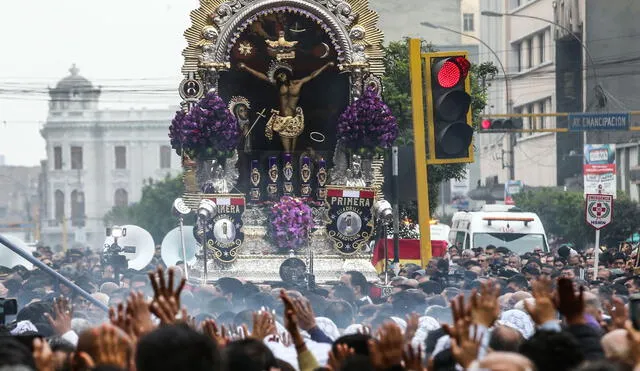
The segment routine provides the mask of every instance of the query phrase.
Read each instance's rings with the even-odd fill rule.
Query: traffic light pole
[[[412,113],[414,140],[414,153],[416,172],[416,185],[418,204],[418,214],[420,233],[420,254],[422,267],[425,268],[432,256],[430,229],[430,211],[428,193],[428,171],[425,130],[424,103],[421,48],[421,40],[417,39],[409,39],[409,67],[411,87]]]

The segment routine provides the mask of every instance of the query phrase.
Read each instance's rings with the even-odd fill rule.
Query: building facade
[[[380,18],[379,27],[384,31],[385,43],[403,40],[407,37],[424,39],[435,45],[454,45],[461,44],[461,35],[443,30],[438,30],[421,26],[421,22],[429,22],[461,32],[462,28],[461,5],[464,0],[404,0],[400,1],[378,0],[370,0],[370,7],[378,13]]]
[[[50,97],[49,115],[41,133],[46,142],[47,161],[42,164],[41,188],[45,198],[41,203],[42,242],[46,244],[70,247],[74,245],[89,246],[93,248],[101,247],[105,238],[104,215],[115,206],[126,206],[139,200],[144,186],[155,180],[163,179],[167,176],[176,176],[182,171],[179,159],[170,148],[167,135],[169,124],[176,110],[133,110],[123,111],[99,109],[100,89],[80,75],[74,65],[70,71],[70,75],[61,80],[49,93]]]
[[[615,1],[603,2],[595,0],[580,1],[585,19],[585,35],[584,42],[589,51],[589,56],[585,59],[586,69],[584,77],[586,79],[585,100],[590,111],[617,112],[626,112],[640,109],[640,99],[637,89],[640,83],[640,60],[637,49],[640,26],[637,19],[640,12],[640,3],[633,1]],[[618,193],[626,193],[632,200],[640,201],[640,133],[636,132],[591,132],[587,133],[587,141],[591,144],[616,144],[617,180]],[[640,119],[639,115],[631,115],[631,125],[637,126]]]
[[[11,235],[20,239],[26,242],[35,242],[39,237],[39,227],[37,222],[38,218],[40,198],[40,193],[38,188],[40,169],[39,167],[9,166],[4,165],[0,165],[0,234],[5,235]]]
[[[488,114],[523,113],[543,113],[556,112],[555,46],[552,26],[549,22],[528,18],[527,16],[542,18],[553,22],[555,0],[480,0],[480,11],[506,14],[502,16],[481,16],[480,25],[480,38],[491,47],[480,45],[480,54],[483,59],[492,61],[500,70],[500,76],[490,82],[489,93],[489,103],[484,113]],[[556,151],[558,139],[556,133],[530,133],[502,134],[480,134],[478,140],[481,174],[484,179],[496,179],[501,183],[511,180],[520,180],[531,186],[556,186],[558,182],[558,155]],[[523,129],[552,129],[556,127],[556,119],[552,117],[524,118]]]

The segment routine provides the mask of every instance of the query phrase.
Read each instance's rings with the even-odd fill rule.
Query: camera
[[[18,311],[18,306],[17,301],[16,299],[12,299],[0,298],[0,324],[4,324],[6,315],[16,315]]]

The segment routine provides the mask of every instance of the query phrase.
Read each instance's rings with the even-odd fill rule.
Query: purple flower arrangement
[[[239,144],[241,132],[235,117],[229,110],[223,100],[214,92],[208,94],[203,98],[187,113],[177,111],[169,130],[169,135],[172,147],[180,156],[183,152],[191,158],[225,158],[230,157]]]
[[[309,234],[313,224],[313,217],[311,208],[301,199],[285,196],[271,207],[271,227],[270,231],[273,240],[280,249],[285,250],[296,250],[301,248],[307,243]]]
[[[382,151],[384,149],[391,147],[398,135],[398,126],[397,121],[388,107],[373,88],[367,88],[363,95],[356,101],[346,108],[339,118],[337,127],[338,139],[342,141],[346,147],[364,154],[371,154]]]

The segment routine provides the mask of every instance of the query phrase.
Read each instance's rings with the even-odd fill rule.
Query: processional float
[[[378,15],[370,9],[367,0],[201,0],[200,7],[191,13],[192,26],[185,32],[188,45],[184,51],[183,80],[179,88],[183,106],[172,122],[169,134],[172,146],[182,159],[185,193],[182,198],[192,212],[184,221],[191,225],[197,244],[195,255],[188,248],[166,253],[173,260],[187,260],[190,281],[209,282],[227,276],[256,281],[280,281],[281,272],[295,272],[301,260],[306,260],[304,269],[320,282],[337,280],[342,272],[353,270],[361,271],[370,280],[378,279],[368,249],[375,230],[374,204],[382,198],[384,151],[390,147],[397,136],[397,122],[381,98],[383,66],[382,33],[377,27]]]

